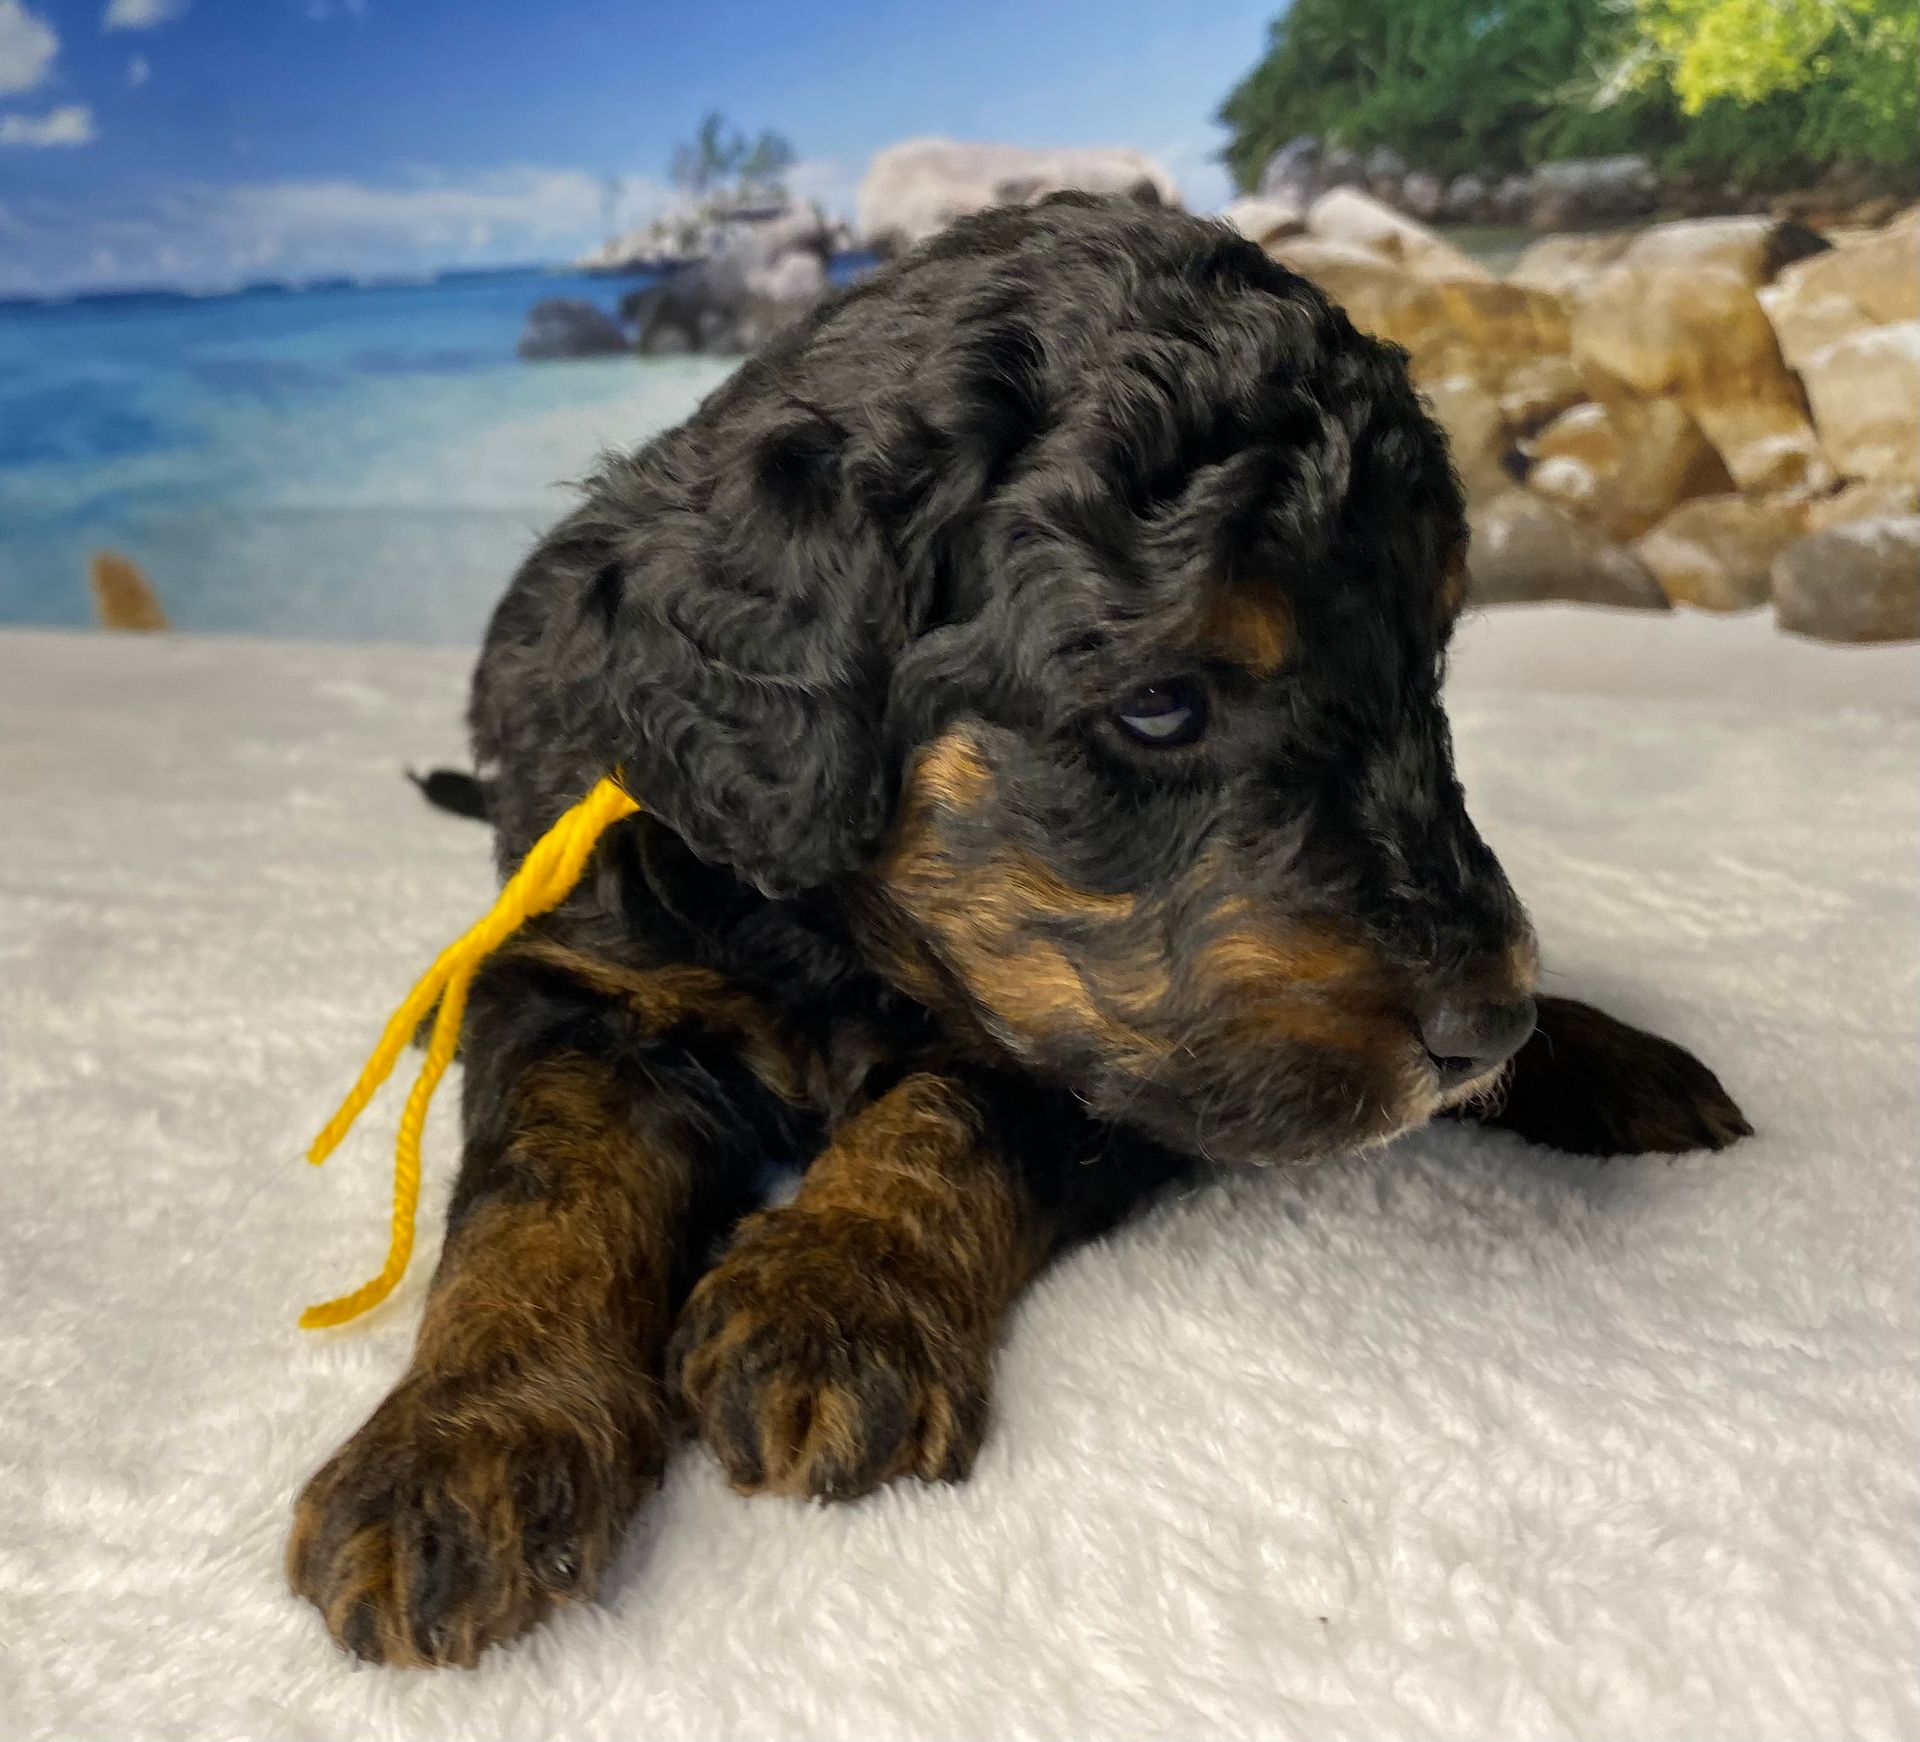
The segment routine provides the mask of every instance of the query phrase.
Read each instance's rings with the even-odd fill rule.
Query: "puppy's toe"
[[[555,1605],[591,1594],[641,1488],[640,1474],[578,1437],[516,1419],[480,1399],[424,1401],[425,1388],[405,1384],[308,1484],[297,1505],[287,1561],[291,1587],[318,1607],[334,1640],[361,1660],[394,1665],[473,1665],[488,1646],[513,1638],[545,1618]]]
[[[1754,1129],[1713,1072],[1684,1047],[1582,1005],[1560,1000],[1557,1009],[1519,1056],[1503,1100],[1482,1117],[1556,1149],[1595,1156],[1725,1149]]]
[[[808,1246],[804,1219],[776,1211],[772,1236],[749,1234],[696,1289],[683,1314],[669,1361],[682,1405],[738,1490],[833,1499],[852,1499],[900,1476],[952,1481],[968,1474],[985,1429],[988,1355],[937,1300],[894,1279],[883,1279]]]

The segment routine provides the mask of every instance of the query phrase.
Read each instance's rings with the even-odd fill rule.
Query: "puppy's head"
[[[622,569],[620,695],[636,789],[701,852],[778,895],[827,885],[854,915],[877,968],[987,1046],[1071,1087],[1093,1112],[1209,1157],[1254,1160],[1313,1156],[1380,1139],[1489,1084],[1531,1027],[1532,941],[1522,910],[1464,811],[1439,698],[1445,644],[1460,600],[1465,519],[1442,439],[1409,385],[1402,355],[1363,337],[1311,287],[1213,225],[1124,203],[1068,199],[959,224],[748,366],[671,445],[630,463],[678,494]]]

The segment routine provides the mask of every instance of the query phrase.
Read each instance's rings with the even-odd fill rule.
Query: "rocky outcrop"
[[[1490,496],[1511,486],[1522,464],[1517,453],[1513,431],[1494,396],[1470,375],[1455,375],[1428,382],[1423,390],[1428,406],[1447,435],[1454,464],[1470,499]]]
[[[1470,597],[1477,603],[1514,602],[1560,599],[1631,608],[1665,610],[1670,604],[1654,576],[1637,557],[1602,538],[1560,508],[1523,489],[1511,489],[1479,505],[1471,514]]]
[[[851,235],[843,221],[830,218],[817,202],[774,201],[754,203],[723,199],[703,206],[679,208],[611,240],[574,262],[577,270],[593,274],[622,275],[666,271],[706,261],[732,259],[747,269],[771,265],[790,253],[812,254],[824,263],[851,245]]]
[[[1657,202],[1660,187],[1649,160],[1637,155],[1621,155],[1603,158],[1566,160],[1541,164],[1528,177],[1526,221],[1535,230],[1574,230],[1624,222],[1651,213]]]
[[[1863,642],[1920,639],[1920,517],[1868,519],[1814,534],[1789,547],[1776,558],[1772,570],[1772,592],[1779,627],[1794,633],[1832,641]]]
[[[602,356],[621,353],[628,349],[628,336],[619,323],[592,303],[572,298],[547,298],[536,304],[528,315],[516,349],[522,359],[532,361]]]
[[[1570,511],[1593,516],[1602,486],[1611,482],[1620,467],[1619,442],[1604,405],[1582,401],[1553,418],[1524,446],[1528,489],[1557,502]]]
[[[1799,370],[1826,450],[1837,472],[1848,479],[1910,479],[1920,472],[1920,319],[1863,329],[1803,358]]]
[[[1378,198],[1357,188],[1341,187],[1320,195],[1306,211],[1306,232],[1321,239],[1370,250],[1390,263],[1427,278],[1490,280],[1494,275],[1422,223],[1403,216]]]
[[[1770,590],[1769,572],[1775,557],[1806,531],[1806,503],[1792,498],[1752,499],[1731,493],[1687,501],[1630,546],[1672,601],[1711,611],[1740,611],[1766,603]]]
[[[1832,250],[1830,242],[1802,223],[1763,216],[1729,216],[1657,224],[1628,238],[1618,262],[1629,267],[1666,271],[1693,271],[1710,268],[1730,271],[1754,288],[1770,284],[1784,266]]]
[[[1263,168],[1257,189],[1259,197],[1284,200],[1304,208],[1332,189],[1358,188],[1419,220],[1463,223],[1528,224],[1537,229],[1579,228],[1627,221],[1653,211],[1661,191],[1649,162],[1635,155],[1544,164],[1528,174],[1499,177],[1467,173],[1445,182],[1385,147],[1363,154],[1301,135],[1275,151]]]
[[[1004,145],[962,143],[943,139],[919,139],[892,146],[875,155],[861,181],[857,196],[857,231],[862,243],[882,253],[895,253],[939,231],[959,217],[995,206],[1031,203],[1051,193],[1072,189],[1116,194],[1169,205],[1179,204],[1179,187],[1163,166],[1140,152],[1124,148],[1033,149]]]
[[[1274,152],[1263,168],[1257,190],[1260,197],[1288,201],[1303,210],[1322,193],[1337,187],[1367,185],[1366,162],[1359,154],[1343,147],[1323,148],[1317,137],[1299,136]]]
[[[1796,369],[1811,355],[1866,328],[1920,319],[1920,206],[1881,231],[1785,266],[1759,295],[1787,359]]]
[[[1304,209],[1297,203],[1286,199],[1255,196],[1234,201],[1222,209],[1218,216],[1250,240],[1265,248],[1300,234],[1306,229]]]
[[[1806,527],[1809,532],[1825,531],[1861,520],[1881,518],[1902,518],[1920,514],[1920,478],[1866,481],[1848,484],[1830,496],[1808,502],[1806,506]]]
[[[1751,492],[1826,488],[1834,476],[1808,419],[1801,387],[1788,370],[1766,315],[1751,286],[1733,271],[1718,267],[1689,271],[1636,268],[1625,263],[1608,269],[1573,301],[1572,354],[1592,397],[1606,404],[1627,395],[1645,401],[1672,400],[1686,411],[1715,448],[1739,488]]]
[[[808,312],[829,287],[825,268],[815,254],[793,251],[768,264],[749,266],[729,257],[681,268],[658,284],[631,293],[621,301],[622,314],[632,326],[634,349],[647,356],[687,354],[742,355],[754,350]]]
[[[1362,328],[1407,348],[1415,378],[1448,437],[1477,531],[1472,563],[1481,599],[1561,597],[1646,605],[1672,600],[1711,610],[1744,610],[1765,601],[1783,562],[1812,534],[1913,515],[1920,486],[1920,273],[1920,207],[1878,232],[1822,238],[1798,223],[1763,216],[1680,222],[1601,235],[1542,237],[1503,279],[1460,259],[1444,238],[1353,185],[1318,193],[1305,213],[1306,231],[1267,240],[1272,256],[1318,283]],[[1888,633],[1898,611],[1864,603],[1854,614],[1822,602],[1823,633]],[[1308,185],[1309,154],[1296,150],[1274,185],[1288,199]],[[1799,582],[1804,615],[1821,585]]]
[[[1557,295],[1572,293],[1617,261],[1634,240],[1634,232],[1623,231],[1598,235],[1555,235],[1543,237],[1526,246],[1508,276],[1510,281]]]
[[[1396,216],[1392,257],[1351,237],[1368,233],[1365,224],[1355,225],[1345,240],[1317,233],[1280,242],[1270,249],[1275,258],[1318,283],[1365,329],[1410,349],[1417,378],[1424,383],[1457,375],[1470,375],[1497,398],[1514,398],[1503,412],[1512,420],[1534,424],[1579,394],[1569,368],[1542,370],[1541,364],[1568,357],[1569,331],[1565,306],[1558,297],[1497,279],[1472,262],[1468,273],[1445,273],[1450,246],[1433,237],[1437,250],[1403,235],[1419,226]],[[1414,258],[1424,263],[1419,273],[1406,263]],[[1340,194],[1326,199],[1365,198]]]

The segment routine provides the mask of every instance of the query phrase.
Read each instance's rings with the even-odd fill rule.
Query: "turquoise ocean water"
[[[631,285],[530,271],[397,286],[258,289],[208,298],[162,294],[0,307],[0,623],[83,624],[90,620],[86,559],[102,546],[122,550],[145,566],[178,628],[328,639],[471,643],[531,538],[566,510],[565,480],[581,475],[601,447],[632,444],[684,417],[729,369],[718,360],[625,358],[528,365],[513,354],[526,310],[544,295],[578,295],[608,307]]]

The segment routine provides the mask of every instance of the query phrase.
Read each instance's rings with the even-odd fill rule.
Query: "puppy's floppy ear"
[[[794,895],[855,867],[871,852],[886,821],[891,776],[881,739],[889,673],[909,630],[905,588],[880,527],[854,503],[841,467],[844,433],[814,411],[789,402],[729,420],[720,454],[710,425],[606,466],[570,530],[593,549],[597,564],[584,586],[581,629],[599,644],[596,738],[615,747],[631,791],[706,860],[727,866],[771,896]]]

